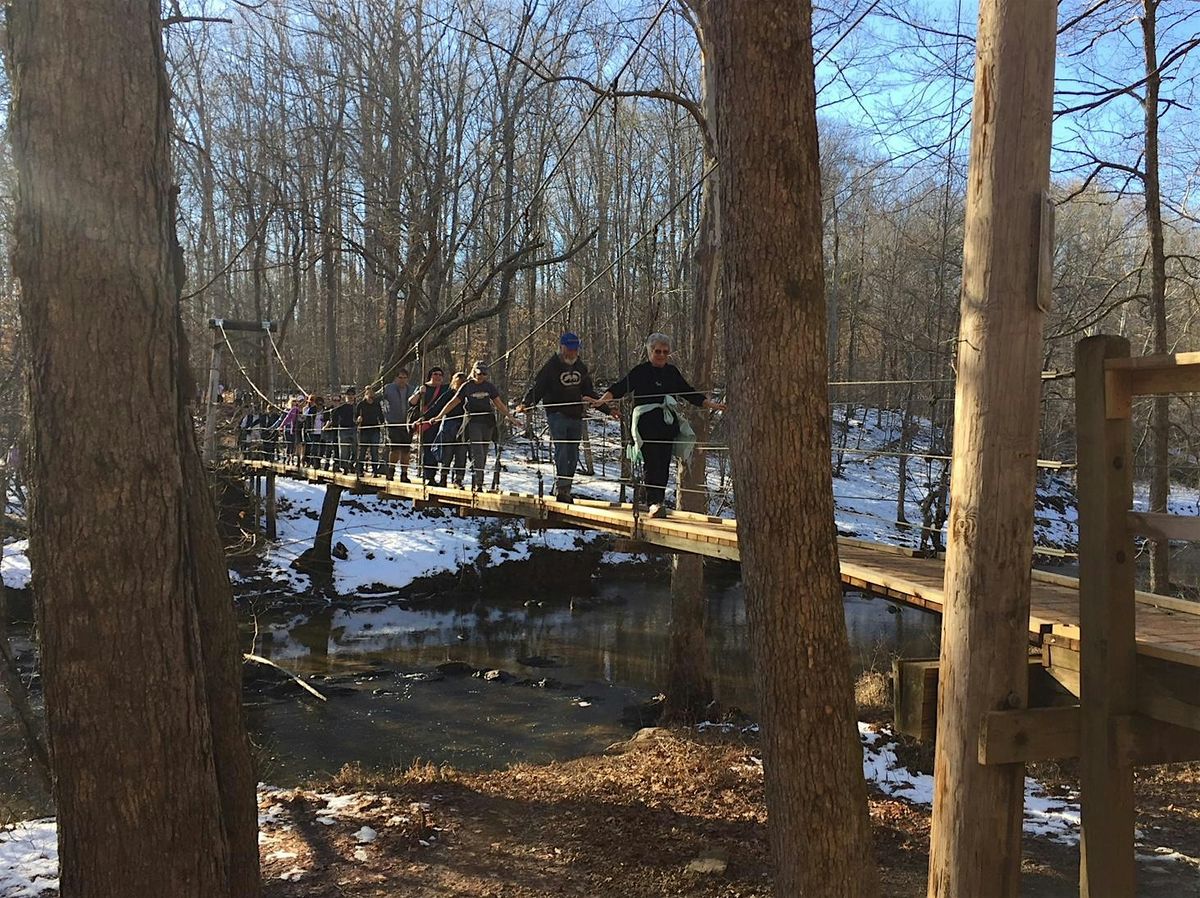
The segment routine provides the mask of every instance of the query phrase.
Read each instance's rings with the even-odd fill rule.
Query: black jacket
[[[527,391],[522,404],[529,408],[543,401],[548,412],[558,412],[572,418],[581,419],[584,415],[583,396],[599,398],[586,365],[579,359],[568,365],[556,352],[540,369],[531,388]]]

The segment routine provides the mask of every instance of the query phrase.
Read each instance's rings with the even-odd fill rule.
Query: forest
[[[1200,4],[1179,0],[105,0],[70,8],[12,0],[6,12],[2,94],[8,139],[0,146],[0,493],[5,496],[0,622],[0,898],[51,896],[549,895],[1055,898],[1071,894],[1182,896],[1195,887],[1200,715],[1200,528],[1200,230],[1194,193],[1199,164]]]

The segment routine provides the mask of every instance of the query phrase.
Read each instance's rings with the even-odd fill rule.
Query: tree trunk
[[[72,5],[20,1],[9,8],[10,65],[17,97],[11,122],[19,179],[16,271],[21,280],[21,311],[35,368],[30,381],[31,554],[38,605],[48,730],[56,781],[62,895],[256,896],[259,890],[255,786],[240,704],[241,661],[221,545],[186,403],[190,389],[177,302],[183,269],[174,244],[175,215],[170,165],[170,123],[157,0],[112,0]],[[116,396],[137,414],[123,417],[87,397]]]
[[[989,1],[980,5],[963,263],[948,547],[946,566],[929,896],[1016,898],[1020,876],[1024,765],[981,765],[978,761],[979,722],[986,711],[1024,707],[1027,701],[1028,629],[1040,400],[1043,315],[1038,304],[1040,286],[1043,208],[1048,190],[1056,25],[1056,4]]]
[[[739,536],[762,723],[770,841],[776,865],[776,895],[854,898],[878,894],[877,874],[872,861],[861,748],[855,723],[849,657],[838,567],[831,473],[820,176],[816,122],[810,3],[769,0],[748,4],[711,2],[716,71],[723,264],[722,291],[733,428],[731,442],[740,520]],[[761,389],[763,367],[789,372],[770,392]],[[779,460],[780,468],[763,464],[763,459]]]
[[[1166,268],[1159,174],[1159,101],[1161,78],[1158,68],[1156,37],[1157,0],[1143,0],[1144,10],[1142,24],[1146,79],[1144,105],[1145,138],[1144,187],[1146,224],[1149,244],[1150,284],[1149,306],[1152,317],[1154,353],[1168,353],[1166,303]],[[1151,466],[1149,493],[1149,511],[1167,513],[1170,478],[1169,460],[1170,410],[1169,396],[1153,398],[1150,425],[1151,449]],[[1162,594],[1169,593],[1169,540],[1153,538],[1150,542],[1150,591]]]

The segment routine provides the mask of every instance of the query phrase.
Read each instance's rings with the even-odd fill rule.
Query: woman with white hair
[[[725,411],[725,404],[710,399],[692,387],[677,368],[669,362],[671,351],[671,338],[661,333],[653,333],[646,339],[647,361],[636,366],[597,400],[588,400],[594,405],[600,405],[628,394],[632,396],[634,405],[632,430],[635,443],[629,454],[636,461],[639,456],[643,463],[646,500],[653,516],[661,516],[666,513],[663,505],[672,456],[688,459],[695,439],[677,400],[682,399],[700,408]]]

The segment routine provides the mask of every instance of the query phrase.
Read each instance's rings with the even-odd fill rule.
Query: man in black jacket
[[[598,398],[588,369],[579,358],[580,338],[573,332],[562,333],[558,352],[545,363],[516,411],[521,414],[542,402],[545,408],[554,449],[556,476],[555,492],[558,502],[572,502],[571,491],[578,462],[579,447],[583,432],[584,405],[583,397]]]

